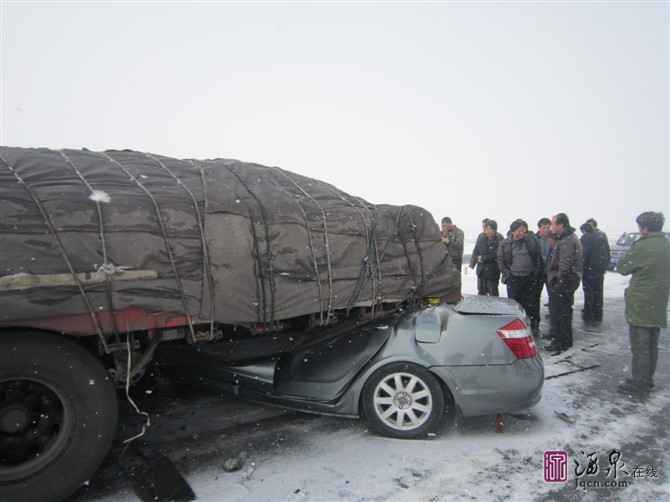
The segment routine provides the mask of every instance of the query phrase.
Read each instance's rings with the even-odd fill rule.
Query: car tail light
[[[527,326],[521,319],[517,319],[505,325],[497,330],[497,334],[503,341],[518,359],[531,358],[538,356],[535,342],[532,335]]]

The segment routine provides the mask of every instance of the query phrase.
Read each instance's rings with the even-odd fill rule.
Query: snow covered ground
[[[248,424],[221,430],[207,426],[207,407],[194,404],[196,429],[193,440],[169,444],[168,453],[186,476],[201,501],[471,501],[618,500],[635,501],[670,500],[670,463],[668,431],[670,412],[670,341],[662,332],[655,391],[648,400],[636,401],[616,393],[616,386],[629,374],[630,352],[623,312],[623,290],[629,280],[608,272],[606,279],[606,318],[600,330],[585,329],[578,314],[583,300],[580,288],[575,305],[575,348],[554,358],[543,353],[547,378],[542,401],[527,413],[505,417],[505,432],[495,433],[495,417],[483,417],[448,426],[433,438],[411,441],[390,439],[372,435],[361,422],[329,417],[315,417],[293,413],[280,413],[258,405],[230,401],[228,405],[249,411],[253,417]],[[103,476],[73,500],[124,501],[137,500],[126,482]],[[566,451],[569,455],[568,482],[549,483],[544,481],[543,456],[546,450]],[[598,474],[579,478],[592,484],[588,487],[576,487],[575,460],[585,467],[587,453],[599,453]],[[608,482],[609,454],[614,449],[620,450],[617,480],[627,482],[626,487],[595,487],[593,481]],[[221,468],[225,459],[243,452],[247,459],[241,471],[227,473]],[[475,293],[476,279],[472,271],[463,274],[464,293]],[[573,374],[569,371],[596,365],[600,366]]]

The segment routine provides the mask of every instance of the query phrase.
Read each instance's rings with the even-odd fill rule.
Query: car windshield
[[[625,233],[621,235],[616,244],[619,246],[630,246],[636,241],[639,239],[640,235],[639,233]]]

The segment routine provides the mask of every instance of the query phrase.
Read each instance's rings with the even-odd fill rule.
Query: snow
[[[89,196],[89,199],[95,202],[110,203],[111,203],[111,199],[110,195],[103,191],[99,190],[93,190]]]
[[[659,427],[664,430],[670,403],[670,393],[660,389],[644,402],[634,402],[616,394],[613,389],[628,374],[629,350],[625,324],[605,326],[601,333],[582,331],[578,315],[583,299],[581,288],[576,295],[575,316],[575,348],[554,358],[544,355],[546,375],[555,375],[582,366],[601,364],[600,368],[546,380],[542,401],[527,413],[505,417],[505,431],[495,433],[495,417],[469,418],[457,427],[448,428],[424,440],[399,440],[380,437],[368,432],[363,422],[327,417],[286,426],[295,433],[276,445],[276,450],[256,453],[239,472],[225,473],[221,467],[228,456],[222,450],[218,459],[211,458],[187,476],[200,501],[346,501],[361,500],[390,501],[559,500],[602,500],[606,499],[657,500],[668,493],[669,466],[667,454],[654,460],[664,481],[660,484],[641,479],[623,491],[603,492],[575,487],[573,457],[583,451],[598,450],[602,455],[614,448],[621,449],[624,463],[639,449],[631,446],[638,442],[644,443],[642,450],[653,447],[648,438],[658,436]],[[543,453],[548,450],[568,451],[570,455],[568,483],[545,483],[543,476]],[[622,324],[622,296],[629,279],[608,272],[606,279],[606,312]],[[472,270],[463,273],[463,293],[476,293],[476,276]],[[128,490],[98,500],[130,501],[136,499]],[[661,336],[660,358],[668,357],[669,343]]]

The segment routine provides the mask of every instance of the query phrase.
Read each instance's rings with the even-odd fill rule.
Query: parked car
[[[639,232],[624,232],[619,238],[611,249],[610,256],[610,270],[615,270],[619,261],[632,246],[640,237]],[[668,240],[670,240],[670,232],[666,232],[665,235]]]

